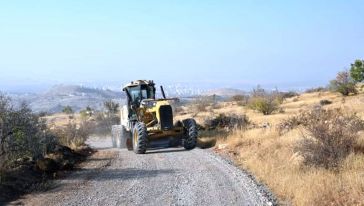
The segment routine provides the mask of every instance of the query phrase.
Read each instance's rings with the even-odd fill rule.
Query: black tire
[[[115,148],[117,147],[117,139],[119,136],[119,132],[120,128],[119,130],[120,125],[114,125],[112,126],[111,137],[112,143],[112,147]]]
[[[127,148],[129,151],[132,150],[131,139],[131,132],[127,131],[125,127],[123,126],[122,125],[121,132],[121,140],[122,144],[120,148]]]
[[[139,122],[135,124],[133,131],[133,135],[132,139],[133,145],[133,149],[136,154],[144,154],[146,151],[148,143],[147,134],[147,129],[145,124],[141,122]]]
[[[120,125],[115,125],[113,126],[112,127],[112,143],[114,148],[119,148],[123,149],[124,148],[128,148],[129,150],[128,144],[128,140],[130,143],[131,136],[130,132],[128,132],[124,126]]]
[[[116,148],[116,140],[114,136],[112,136],[112,147],[115,148]]]
[[[130,132],[128,132],[130,137],[131,138],[127,138],[126,146],[128,151],[132,151],[133,149],[132,138]]]
[[[122,127],[119,127],[116,133],[116,147],[119,148],[123,148],[122,135],[121,130],[122,132]]]
[[[197,144],[198,131],[196,121],[193,119],[187,119],[183,121],[183,125],[185,130],[183,141],[183,145],[185,149],[190,150],[195,148]]]

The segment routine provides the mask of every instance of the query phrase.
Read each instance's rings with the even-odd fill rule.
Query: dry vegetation
[[[70,107],[66,108],[63,114],[57,114],[49,116],[34,113],[25,103],[18,107],[14,107],[10,98],[0,93],[0,189],[3,193],[0,197],[0,204],[27,192],[31,191],[34,188],[45,184],[47,179],[56,177],[64,171],[73,169],[75,164],[85,159],[92,151],[85,143],[88,137],[93,133],[100,134],[110,130],[112,124],[118,119],[116,114],[119,106],[110,102],[105,103],[106,111],[97,113],[90,109],[85,109],[87,116],[81,114],[74,114]]]
[[[74,113],[72,107],[66,106],[62,113],[49,115],[45,114],[36,114],[31,111],[28,106],[24,104],[19,108],[13,106],[11,100],[6,96],[0,93],[0,191],[2,192],[0,198],[0,204],[6,202],[23,194],[36,190],[48,189],[48,179],[56,178],[67,170],[72,170],[76,164],[82,161],[93,152],[85,143],[87,139],[90,135],[105,135],[111,132],[111,125],[118,123],[119,119],[118,115],[119,105],[111,101],[104,102],[105,111],[95,111],[91,108],[87,107],[79,113]]]
[[[338,93],[330,92],[323,89],[313,89],[306,93],[285,99],[279,107],[285,112],[276,112],[270,115],[265,115],[239,103],[240,99],[236,101],[222,102],[214,109],[205,109],[195,115],[198,123],[203,125],[206,119],[224,114],[225,116],[236,115],[246,115],[249,119],[249,125],[243,129],[236,129],[232,131],[220,130],[210,130],[201,132],[202,141],[217,139],[216,151],[229,154],[235,159],[237,164],[250,171],[261,181],[269,186],[278,197],[282,205],[364,205],[364,134],[362,124],[364,117],[364,95],[361,87],[359,87],[359,94],[345,97]],[[184,107],[180,119],[188,115],[188,107]]]

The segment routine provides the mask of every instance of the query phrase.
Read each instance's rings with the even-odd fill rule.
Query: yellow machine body
[[[147,101],[146,105],[142,104],[138,110],[138,119],[143,122],[144,122],[147,128],[148,136],[149,139],[159,139],[165,137],[178,137],[183,134],[183,126],[177,123],[173,127],[169,129],[165,129],[161,128],[161,120],[162,122],[160,110],[161,111],[161,106],[171,106],[170,101],[171,100],[167,100],[163,99],[161,100],[153,100]]]

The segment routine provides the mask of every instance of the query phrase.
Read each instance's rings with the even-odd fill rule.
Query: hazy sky
[[[364,5],[362,1],[345,0],[317,1],[310,0],[294,1],[271,1],[255,0],[247,1],[211,0],[201,1],[179,0],[152,1],[88,0],[9,0],[0,2],[0,86],[15,86],[32,82],[37,82],[42,84],[88,82],[126,81],[130,79],[153,79],[166,82],[212,82],[226,84],[230,82],[248,84],[283,84],[311,86],[325,83],[334,76],[337,71],[347,68],[355,59],[364,57]]]

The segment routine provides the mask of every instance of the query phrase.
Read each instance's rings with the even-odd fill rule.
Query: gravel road
[[[195,149],[191,151],[186,151],[182,148],[172,148],[148,151],[146,155],[137,155],[132,152],[111,148],[111,141],[107,139],[98,139],[92,138],[88,143],[100,150],[82,164],[80,169],[69,175],[64,179],[55,181],[55,188],[47,192],[28,195],[21,200],[13,203],[20,205],[83,205],[87,206],[96,205],[193,205],[274,205],[270,200],[270,196],[263,187],[259,185],[246,173],[233,166],[230,162],[216,155],[212,151],[199,149]]]

